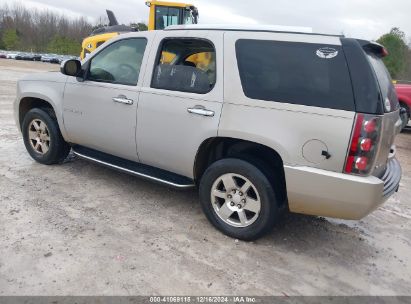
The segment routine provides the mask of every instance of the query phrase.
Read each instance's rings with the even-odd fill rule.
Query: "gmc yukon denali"
[[[244,240],[254,240],[271,230],[283,211],[354,220],[363,218],[383,203],[398,190],[401,176],[401,167],[395,156],[394,138],[401,130],[400,108],[393,84],[381,59],[387,54],[382,46],[373,42],[323,34],[277,31],[271,27],[249,28],[206,26],[174,26],[161,31],[123,34],[105,43],[83,61],[69,60],[62,64],[61,71],[26,76],[18,82],[15,116],[28,152],[35,161],[47,165],[61,163],[71,150],[80,157],[134,175],[179,188],[198,187],[201,207],[206,216],[215,227],[229,236]]]

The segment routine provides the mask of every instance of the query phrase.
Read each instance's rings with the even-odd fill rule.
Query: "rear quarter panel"
[[[344,165],[351,134],[355,113],[347,111],[306,106],[302,105],[250,99],[244,95],[237,65],[235,46],[236,41],[241,38],[252,39],[287,41],[341,45],[339,38],[333,37],[277,33],[252,33],[228,32],[225,35],[225,47],[224,76],[225,80],[224,97],[224,102],[219,129],[219,136],[244,139],[265,145],[278,152],[286,166],[306,166],[338,172],[342,172]],[[303,147],[310,141],[322,142],[332,157],[327,160],[319,154],[316,161],[309,161],[303,157]],[[321,154],[321,150],[314,152]]]

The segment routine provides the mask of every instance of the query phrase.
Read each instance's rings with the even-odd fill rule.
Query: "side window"
[[[320,44],[243,39],[236,42],[236,49],[238,64],[243,90],[246,96],[253,99],[337,109],[355,111],[355,105],[349,72],[343,51],[340,46],[332,46]]]
[[[137,83],[144,54],[147,42],[146,38],[135,38],[129,39],[121,40],[110,45],[100,52],[92,59],[87,79],[91,81],[111,83],[127,85],[137,85]]]
[[[395,111],[399,109],[399,105],[397,96],[396,91],[394,86],[390,75],[382,59],[372,54],[367,54],[368,59],[372,66],[374,70],[379,83],[382,95],[384,101],[388,98],[390,106],[387,109],[387,105],[385,105],[387,112]]]
[[[183,12],[183,24],[194,24],[194,18],[192,13],[191,10],[184,9]]]
[[[216,83],[216,56],[214,47],[212,43],[206,40],[198,39],[173,38],[164,40],[160,47],[159,58],[155,67],[151,87],[159,89],[204,94],[210,92]]]

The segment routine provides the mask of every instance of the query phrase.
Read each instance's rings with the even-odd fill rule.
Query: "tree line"
[[[54,53],[78,56],[80,53],[82,40],[89,35],[96,28],[107,25],[108,21],[106,17],[101,17],[94,25],[87,21],[85,17],[72,18],[47,10],[29,9],[18,3],[10,6],[7,3],[0,6],[0,49],[44,53]],[[148,29],[144,23],[136,23],[131,25],[141,30]]]
[[[25,51],[36,52],[46,52],[73,55],[77,55],[80,53],[82,40],[89,35],[96,28],[106,25],[108,21],[106,17],[100,17],[94,25],[87,21],[86,17],[73,18],[69,18],[63,15],[47,10],[29,9],[20,4],[15,4],[11,6],[4,4],[0,7],[0,49]],[[411,80],[411,51],[409,45],[406,44],[405,33],[398,28],[394,27],[390,32],[380,37],[377,41],[386,47],[390,54],[384,61],[391,75],[394,79],[407,80]],[[130,26],[143,30],[147,30],[146,24],[142,23],[134,23]]]
[[[389,56],[384,58],[384,62],[391,75],[393,79],[404,80],[411,81],[411,51],[410,47],[406,43],[406,37],[405,33],[395,26],[390,32],[384,35],[377,40],[377,42],[383,45],[389,52]]]
[[[80,53],[82,39],[90,34],[92,26],[84,17],[76,18],[70,18],[48,10],[28,9],[20,4],[16,4],[12,6],[5,4],[0,7],[0,49],[39,52],[46,52],[76,55]]]

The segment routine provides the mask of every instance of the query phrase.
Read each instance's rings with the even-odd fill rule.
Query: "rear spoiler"
[[[382,45],[376,42],[372,41],[363,40],[357,39],[357,40],[365,52],[374,54],[375,55],[381,58],[383,58],[389,55],[389,53],[386,48]]]

